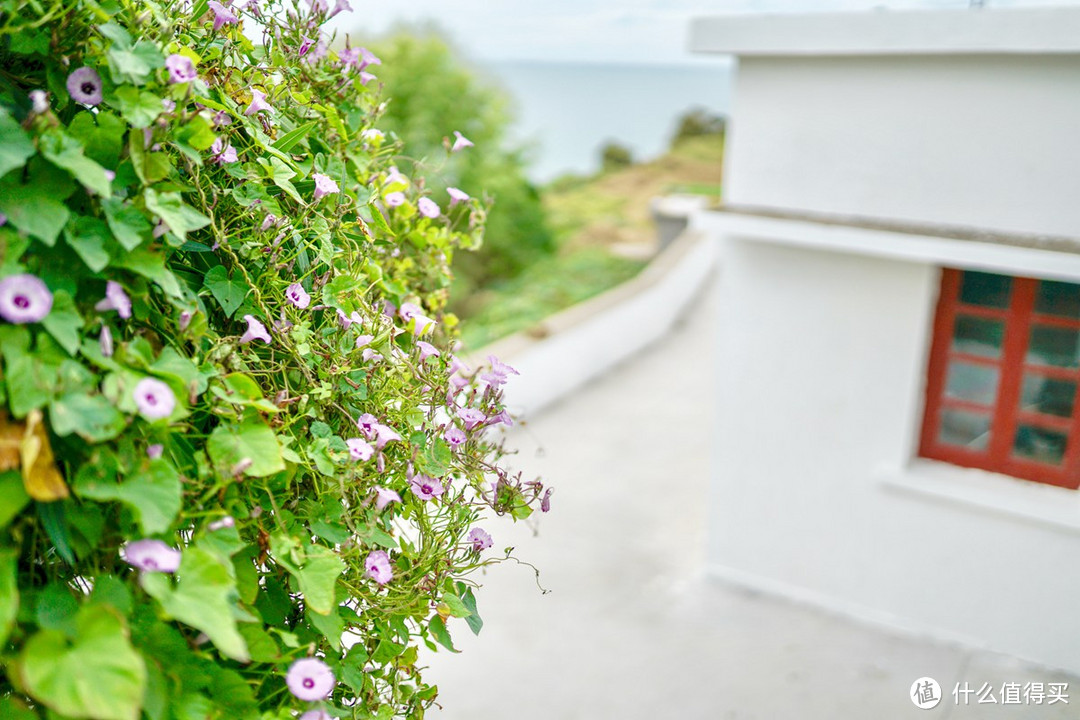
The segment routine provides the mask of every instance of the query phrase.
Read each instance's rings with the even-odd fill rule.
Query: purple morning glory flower
[[[493,355],[489,355],[488,358],[494,372],[505,376],[510,374],[519,375],[520,373],[514,368],[503,362]]]
[[[480,375],[481,380],[494,387],[499,387],[507,382],[510,374],[517,375],[521,374],[516,369],[501,361],[493,355],[488,358],[491,365],[491,371]]]
[[[429,343],[425,341],[417,341],[416,345],[420,352],[420,359],[423,361],[430,357],[439,356],[440,354],[439,350]]]
[[[360,48],[352,48],[348,47],[339,53],[339,63],[343,66],[358,66],[360,55]]]
[[[372,80],[376,79],[375,75],[369,72],[365,71],[360,71],[359,76],[362,85],[366,85]]]
[[[363,324],[364,320],[358,311],[353,311],[347,315],[341,310],[338,308],[337,313],[342,329],[347,330],[354,324]]]
[[[260,227],[261,231],[265,231],[277,225],[278,219],[273,213],[268,213],[265,217]]]
[[[414,495],[425,502],[441,495],[445,492],[445,488],[439,479],[423,475],[417,475],[410,480],[410,487]]]
[[[180,313],[179,317],[178,326],[181,331],[186,330],[189,326],[194,314],[193,312],[184,310]]]
[[[436,218],[440,215],[441,211],[438,205],[429,198],[425,197],[419,200],[417,205],[420,213],[422,215],[429,218]]]
[[[122,559],[127,563],[144,572],[152,572],[173,573],[178,570],[181,560],[181,552],[159,540],[151,539],[144,539],[126,543],[122,549]]]
[[[406,323],[414,322],[414,335],[418,337],[422,335],[435,324],[435,321],[423,314],[423,309],[412,303],[403,303],[398,313]]]
[[[132,317],[132,306],[130,298],[119,283],[111,280],[107,282],[106,293],[106,297],[95,305],[96,310],[102,312],[112,310],[116,310],[121,318],[128,319]]]
[[[399,191],[389,193],[384,197],[384,201],[388,207],[398,207],[405,203],[406,199],[405,194]]]
[[[459,392],[470,386],[470,379],[455,375],[450,378],[449,383],[450,387],[454,389],[454,391]]]
[[[504,409],[499,413],[488,418],[487,419],[487,424],[492,425],[501,423],[509,426],[513,426],[513,421],[508,412]]]
[[[451,148],[451,152],[458,152],[463,149],[474,146],[474,143],[462,135],[461,132],[455,130],[453,133],[455,137],[455,139]]]
[[[231,10],[215,0],[209,0],[208,5],[214,14],[214,30],[217,31],[225,24],[233,24],[238,23],[239,19]]]
[[[492,538],[486,531],[478,527],[471,529],[465,539],[472,545],[473,551],[478,552],[491,547],[493,543]]]
[[[381,59],[374,55],[371,51],[364,47],[359,48],[360,56],[360,62],[359,69],[362,70],[371,65],[381,65]]]
[[[378,585],[384,585],[390,581],[393,576],[389,558],[386,552],[382,550],[370,552],[365,561],[365,568],[367,575],[373,579]]]
[[[86,65],[73,71],[67,78],[66,87],[72,99],[77,103],[89,106],[95,106],[101,103],[103,99],[103,87],[101,79],[96,70]]]
[[[353,9],[348,0],[336,0],[335,6],[328,18],[332,18],[342,12],[352,12]]]
[[[389,489],[377,486],[375,489],[376,493],[376,498],[375,502],[376,508],[380,511],[392,502],[401,502],[401,496],[396,492]]]
[[[457,447],[465,443],[467,438],[465,434],[461,429],[454,427],[449,427],[444,434],[444,438],[448,444],[453,447]]]
[[[541,503],[541,511],[545,513],[550,512],[550,499],[553,492],[553,488],[548,488],[543,497]]]
[[[457,416],[462,420],[465,425],[466,429],[471,430],[486,420],[485,414],[478,410],[471,408],[460,408],[456,410]]]
[[[8,219],[6,214],[1,212],[0,213],[0,227],[2,227],[7,224]]]
[[[176,397],[169,385],[162,381],[155,378],[145,377],[136,384],[133,393],[135,403],[141,416],[151,422],[169,417],[173,412],[176,406]]]
[[[357,423],[358,428],[370,439],[374,436],[376,427],[378,424],[377,418],[373,415],[369,413],[365,413],[358,418]]]
[[[12,324],[23,324],[39,322],[49,314],[53,303],[53,296],[43,281],[32,274],[17,274],[0,279],[0,317]]]
[[[161,458],[163,454],[164,448],[163,444],[153,444],[147,447],[147,455],[150,460]]]
[[[388,426],[377,423],[373,426],[376,434],[376,448],[381,449],[388,443],[392,441],[401,441],[401,436]]]
[[[372,342],[375,336],[368,334],[363,334],[356,337],[355,347],[358,349],[364,347]]]
[[[313,178],[315,182],[314,199],[317,201],[326,195],[339,193],[341,191],[335,181],[325,174],[318,173],[314,173]]]
[[[351,459],[360,462],[364,462],[370,459],[374,452],[374,448],[362,439],[358,438],[351,438],[346,440],[346,444],[348,447]]]
[[[313,65],[328,55],[328,47],[325,41],[320,38],[318,42],[304,60],[310,65]]]
[[[196,79],[197,73],[193,61],[185,55],[175,53],[166,58],[165,65],[169,75],[169,83],[176,84],[189,82]]]
[[[229,144],[224,141],[221,137],[217,137],[214,141],[211,147],[211,153],[213,154],[212,161],[220,165],[237,162],[238,158],[237,151]]]
[[[225,110],[220,110],[214,114],[212,121],[215,127],[227,126],[232,124],[232,119]]]
[[[248,314],[243,317],[248,326],[246,331],[240,339],[240,343],[248,343],[257,339],[267,343],[271,343],[271,338],[265,326],[257,319],[252,315]]]
[[[414,335],[418,337],[424,334],[437,323],[432,319],[423,315],[417,315],[413,318],[414,326]]]
[[[291,693],[300,700],[304,701],[313,702],[325,699],[332,693],[336,681],[332,671],[326,663],[317,658],[304,658],[295,661],[290,667],[286,676],[286,683]]]
[[[315,41],[308,37],[304,37],[302,42],[298,50],[298,55],[302,57],[302,56],[306,54],[315,43]]]
[[[461,361],[458,357],[451,355],[451,360],[447,370],[452,374],[465,372],[469,372],[470,368]]]
[[[470,200],[470,195],[459,189],[454,187],[448,187],[447,192],[451,199],[450,206],[452,207],[460,202],[464,202]]]
[[[266,102],[266,95],[262,92],[256,89],[252,89],[252,100],[248,107],[245,111],[245,115],[250,116],[255,114],[261,111],[272,112],[273,108],[270,104]]]
[[[112,357],[114,350],[113,339],[111,331],[107,325],[103,325],[99,338],[99,345],[101,353],[105,357]]]
[[[286,297],[289,302],[300,309],[306,309],[310,304],[311,300],[310,296],[304,289],[300,283],[292,283],[286,290]]]

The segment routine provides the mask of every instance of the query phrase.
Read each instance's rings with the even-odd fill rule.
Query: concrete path
[[[722,584],[704,576],[705,510],[711,456],[713,296],[712,290],[666,339],[513,432],[510,444],[521,449],[513,464],[532,475],[540,475],[555,487],[552,511],[531,528],[506,522],[489,524],[497,548],[513,545],[518,557],[541,569],[542,594],[529,567],[506,563],[487,571],[478,599],[485,629],[475,638],[461,620],[450,627],[461,654],[442,653],[430,658],[429,678],[439,683],[444,710],[429,715],[440,720],[707,720],[750,719],[777,720],[931,718],[1080,718],[1080,680],[1025,665],[1006,657],[903,637],[782,600]],[[1069,705],[1001,705],[1000,691],[1006,682],[1069,682]],[[919,710],[909,699],[910,684],[923,675],[939,681],[945,697],[934,710]],[[955,684],[966,682],[976,691],[989,682],[999,703],[956,705],[951,694]]]

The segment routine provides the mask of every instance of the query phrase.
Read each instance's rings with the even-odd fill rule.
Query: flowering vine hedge
[[[378,57],[347,42],[335,49],[320,25],[349,6],[253,0],[230,5],[211,0],[0,0],[0,668],[0,718],[188,719],[420,717],[437,696],[418,668],[419,646],[454,648],[450,629],[481,627],[471,575],[491,559],[492,537],[476,523],[491,513],[523,520],[551,493],[502,469],[491,426],[510,423],[500,390],[514,370],[496,359],[473,371],[452,355],[454,317],[443,313],[453,252],[480,244],[486,206],[459,188],[440,198],[426,191],[421,166],[391,165],[403,149],[379,128]],[[446,152],[468,152],[469,139],[447,128]]]

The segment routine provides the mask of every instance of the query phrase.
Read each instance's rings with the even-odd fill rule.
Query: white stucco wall
[[[739,62],[726,172],[725,201],[731,203],[1037,233],[1072,235],[1080,233],[1080,142],[1076,142],[1076,128],[1080,126],[1080,55],[1017,56],[1013,55],[889,56],[847,57],[742,57]]]
[[[937,263],[797,247],[720,231],[716,232],[723,247],[718,332],[718,411],[709,562],[714,574],[880,622],[1010,653],[1051,666],[1080,672],[1080,614],[1074,609],[1080,586],[1074,559],[1080,555],[1080,501],[1078,493],[915,458],[930,330],[939,279]]]
[[[931,330],[942,266],[1080,282],[1080,254],[936,237],[932,226],[961,226],[1002,232],[1080,237],[1080,39],[1080,8],[1068,10],[969,11],[707,19],[695,22],[691,42],[696,51],[739,55],[726,159],[725,202],[778,210],[788,219],[733,213],[702,213],[691,224],[718,241],[721,273],[718,337],[718,393],[709,564],[716,575],[876,621],[1004,652],[1080,673],[1080,615],[1074,606],[1080,594],[1080,493],[916,457]],[[798,219],[798,211],[819,215],[905,221],[924,228],[916,235]]]

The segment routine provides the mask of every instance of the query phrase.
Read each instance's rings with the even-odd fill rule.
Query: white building
[[[1080,670],[1080,458],[1080,8],[702,18],[691,27],[694,51],[737,55],[737,77],[726,170],[725,211],[699,214],[693,223],[721,243],[718,423],[709,561],[716,575],[871,620],[1005,652],[1061,669]]]

